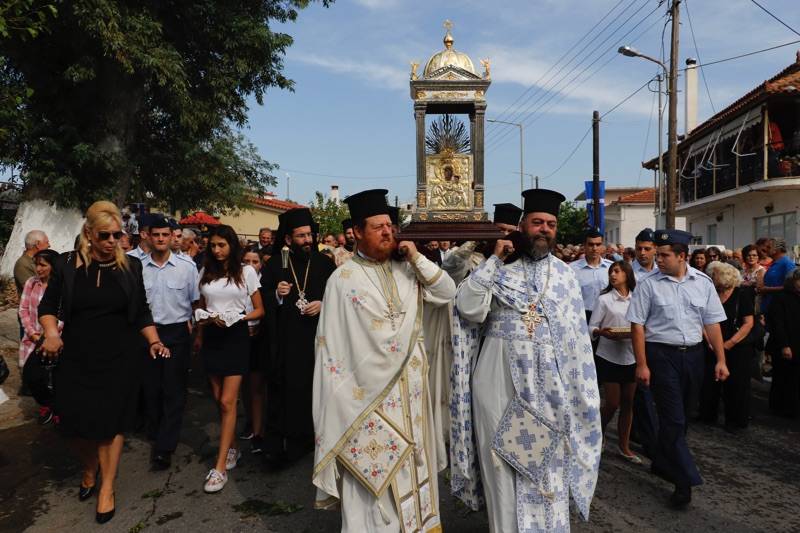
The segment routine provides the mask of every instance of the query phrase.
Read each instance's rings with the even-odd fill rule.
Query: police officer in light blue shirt
[[[139,217],[139,235],[140,239],[137,247],[127,252],[128,255],[135,257],[141,261],[144,261],[145,257],[150,253],[151,249],[149,234],[150,225],[156,216],[149,213],[145,213]]]
[[[575,272],[581,291],[588,324],[600,293],[609,285],[608,271],[613,262],[602,257],[604,249],[603,238],[599,231],[593,229],[586,232],[584,239],[584,257],[570,264]]]
[[[704,372],[704,332],[716,356],[715,378],[721,381],[728,377],[720,323],[726,320],[726,315],[710,277],[688,265],[687,258],[691,234],[678,230],[656,230],[655,235],[659,272],[646,277],[635,288],[626,317],[632,324],[632,339],[637,366],[636,373],[637,380],[644,385],[649,385],[654,395],[658,413],[659,431],[652,459],[652,471],[676,485],[669,503],[675,508],[685,508],[691,500],[691,487],[703,483],[688,447],[685,436],[688,425],[688,411],[696,402]]]
[[[142,274],[149,305],[161,340],[171,350],[171,357],[147,360],[143,387],[148,435],[153,442],[152,465],[155,470],[169,469],[172,454],[177,446],[186,396],[186,382],[190,360],[191,332],[190,320],[193,312],[193,304],[199,300],[199,274],[193,263],[177,257],[170,249],[173,236],[169,220],[163,216],[151,215],[149,222],[149,239],[153,250],[142,259]]]
[[[635,251],[636,257],[632,264],[633,271],[637,282],[641,282],[643,278],[659,271],[655,259],[656,255],[655,234],[653,230],[649,228],[645,228],[636,236],[635,243]]]

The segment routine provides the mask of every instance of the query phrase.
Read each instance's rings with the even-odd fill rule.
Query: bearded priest
[[[554,191],[538,189],[525,191],[523,216],[519,226],[521,251],[509,240],[498,240],[493,255],[481,265],[460,285],[456,299],[457,312],[453,322],[454,361],[452,366],[451,479],[453,493],[476,511],[483,499],[481,487],[485,493],[491,532],[570,531],[569,496],[586,521],[597,480],[602,440],[596,374],[580,289],[572,269],[551,254],[556,242],[558,212],[564,196]]]
[[[385,190],[366,190],[345,199],[352,217],[356,242],[355,256],[335,270],[326,287],[317,335],[313,406],[316,446],[313,482],[317,489],[316,508],[331,509],[341,502],[342,532],[441,532],[433,425],[428,380],[428,362],[421,333],[423,305],[445,305],[455,296],[455,282],[436,265],[419,253],[411,241],[395,243]]]

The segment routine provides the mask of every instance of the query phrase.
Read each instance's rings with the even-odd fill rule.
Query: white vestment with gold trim
[[[439,267],[420,254],[413,262],[390,261],[378,263],[357,255],[334,272],[327,284],[317,334],[313,401],[316,441],[313,483],[318,488],[317,507],[328,507],[337,499],[341,501],[343,533],[440,531],[436,458],[428,376],[429,367],[422,339],[422,304],[445,305],[455,296],[455,284]]]

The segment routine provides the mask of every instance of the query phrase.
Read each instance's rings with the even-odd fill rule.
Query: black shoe
[[[102,512],[96,512],[96,520],[98,524],[104,524],[110,521],[114,517],[115,511],[115,507],[109,511],[101,513]]]
[[[96,512],[96,520],[98,524],[104,524],[108,522],[113,518],[115,513],[115,509],[104,513]]]
[[[92,497],[95,491],[96,485],[89,487],[85,487],[81,484],[79,487],[78,497],[81,502],[85,501]]]
[[[169,469],[171,465],[171,452],[155,452],[152,458],[152,469],[155,471],[161,471]]]
[[[53,420],[53,411],[48,407],[39,407],[38,425],[45,425],[49,423]]]
[[[682,487],[676,486],[674,491],[669,500],[670,505],[673,509],[677,509],[681,510],[686,508],[691,501],[691,486]]]
[[[252,425],[249,421],[245,425],[244,429],[238,436],[239,440],[251,440],[255,436],[252,430]]]
[[[258,435],[254,435],[251,440],[251,454],[261,454],[263,450],[263,438]]]

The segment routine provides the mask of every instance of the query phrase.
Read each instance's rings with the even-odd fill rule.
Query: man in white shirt
[[[607,259],[603,258],[604,247],[602,235],[595,228],[586,232],[584,240],[585,257],[570,264],[576,275],[580,286],[586,315],[586,319],[588,323],[600,292],[608,286],[608,270],[612,263]]]

